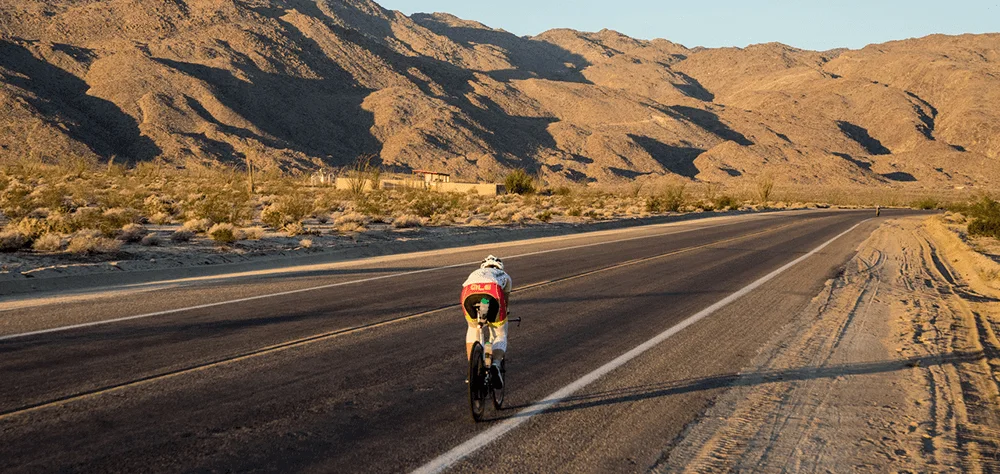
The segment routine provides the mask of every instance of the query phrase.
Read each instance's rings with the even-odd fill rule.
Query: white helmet
[[[495,268],[504,271],[504,266],[502,260],[492,255],[489,255],[482,261],[481,268]]]

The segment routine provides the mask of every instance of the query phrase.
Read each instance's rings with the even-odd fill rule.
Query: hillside
[[[418,168],[444,169],[465,178],[494,178],[513,166],[525,168],[552,182],[623,182],[641,177],[671,174],[704,181],[727,182],[768,173],[787,183],[994,187],[1000,183],[1000,35],[935,36],[871,46],[855,51],[811,52],[773,43],[744,48],[692,49],[665,40],[639,41],[609,30],[593,33],[556,29],[528,39],[444,14],[404,16],[366,0],[10,0],[0,3],[0,160],[53,160],[82,157],[98,160],[243,163],[248,154],[263,165],[302,169],[344,165],[363,153],[378,154],[386,168],[403,171]]]

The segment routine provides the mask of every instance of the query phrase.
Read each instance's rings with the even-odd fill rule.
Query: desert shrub
[[[34,239],[49,232],[50,228],[47,220],[28,217],[18,221],[13,228],[29,238],[30,239]]]
[[[140,218],[140,213],[134,209],[130,208],[115,207],[107,209],[103,212],[104,225],[114,228],[116,230],[120,229],[126,225],[132,223],[138,223]],[[102,228],[101,230],[107,235],[111,233]]]
[[[304,226],[301,222],[293,222],[284,226],[282,229],[288,236],[292,237],[302,235],[307,233],[307,232]]]
[[[263,227],[251,227],[240,229],[238,233],[240,234],[241,240],[259,240],[263,237],[265,230]]]
[[[646,210],[653,213],[670,212],[678,212],[684,203],[685,184],[681,184],[671,185],[667,186],[659,193],[649,197],[646,202]]]
[[[143,209],[147,216],[151,216],[161,214],[169,215],[174,211],[172,202],[161,196],[155,195],[149,195],[143,202]]]
[[[553,190],[553,194],[557,196],[570,196],[572,193],[572,189],[566,186],[560,186]]]
[[[214,223],[241,223],[249,220],[253,213],[253,206],[249,192],[245,189],[226,186],[220,189],[198,195],[187,204],[188,217],[195,219],[206,219]]]
[[[207,235],[214,241],[221,244],[229,244],[237,241],[236,230],[235,226],[229,223],[219,223],[214,225],[208,230]]]
[[[912,205],[913,208],[921,210],[930,210],[937,209],[939,204],[937,200],[933,198],[929,197],[925,197],[915,201]]]
[[[33,190],[31,186],[15,179],[10,181],[2,192],[0,192],[0,209],[11,219],[23,217],[31,211],[33,207],[29,196]]]
[[[174,242],[179,243],[189,242],[195,235],[193,231],[186,229],[182,228],[172,233],[169,239]]]
[[[31,243],[31,239],[29,237],[18,230],[14,229],[7,229],[9,230],[0,231],[0,252],[13,252],[23,249]]]
[[[517,224],[522,224],[526,222],[531,220],[531,212],[520,211],[513,214],[510,218],[510,222]]]
[[[67,252],[75,254],[113,254],[119,252],[121,247],[121,242],[114,239],[104,237],[100,231],[94,230],[84,230],[76,234],[71,238],[67,247]]]
[[[438,214],[444,214],[459,206],[461,197],[457,195],[439,193],[426,191],[416,193],[408,205],[410,211],[418,216],[428,218]]]
[[[403,215],[395,218],[392,225],[397,229],[421,227],[423,225],[423,221],[420,216],[412,215]]]
[[[148,233],[147,229],[143,226],[138,224],[127,224],[120,231],[117,238],[122,241],[130,243],[140,242]]]
[[[170,214],[162,212],[157,213],[153,214],[149,217],[149,221],[153,224],[160,225],[165,225],[169,224],[173,222],[172,216]]]
[[[368,221],[367,217],[360,213],[354,212],[345,214],[337,218],[334,222],[335,226],[339,227],[350,224],[365,225]]]
[[[766,205],[770,200],[774,187],[774,179],[769,175],[764,175],[759,177],[756,184],[757,195],[761,203]]]
[[[722,210],[727,210],[732,209],[737,207],[737,204],[734,198],[728,195],[722,195],[715,198],[713,202],[715,209]]]
[[[971,235],[992,236],[990,237],[1000,238],[1000,203],[988,197],[984,197],[972,205],[968,207],[966,213],[971,219],[967,227],[968,233]]]
[[[279,229],[288,224],[300,222],[312,213],[313,209],[313,204],[304,193],[297,191],[289,191],[290,194],[280,196],[262,211],[261,218],[262,222],[275,229]]]
[[[307,249],[312,247],[314,242],[310,239],[301,239],[299,243],[300,247],[305,248]]]
[[[550,222],[553,217],[553,212],[549,210],[544,210],[535,215],[535,218],[542,222]]]
[[[62,248],[62,238],[57,234],[53,234],[46,234],[36,239],[32,246],[34,250],[44,252],[59,252]]]
[[[212,222],[208,219],[193,219],[186,221],[183,225],[183,229],[189,231],[193,233],[201,233],[205,232],[212,226]]]
[[[504,184],[507,192],[513,194],[533,194],[536,190],[533,178],[523,169],[515,169],[504,177]]]
[[[368,189],[373,190],[379,189],[381,178],[381,167],[375,162],[375,155],[363,155],[358,157],[354,164],[347,170],[346,175],[351,193],[358,196]]]
[[[158,234],[154,233],[149,233],[144,236],[141,240],[141,245],[146,246],[159,246],[162,242],[162,240]]]

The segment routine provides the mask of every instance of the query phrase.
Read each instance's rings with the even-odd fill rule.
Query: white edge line
[[[519,412],[510,418],[470,439],[413,471],[413,474],[425,474],[440,473],[529,420],[559,403],[569,396],[604,376],[686,328],[712,314],[752,291],[787,270],[807,259],[871,219],[866,219],[814,249],[695,314],[638,346],[569,384]]]
[[[39,330],[15,334],[0,336],[0,342],[33,336],[67,331],[159,316],[232,304],[326,289],[337,287],[411,275],[471,265],[479,262],[475,262],[465,262],[451,265],[380,276],[288,291],[237,299],[136,315]],[[731,225],[739,223],[739,221],[716,224],[709,226],[680,230],[675,232],[659,233],[609,241],[605,241],[526,253],[505,257],[511,259],[590,247],[679,234]]]

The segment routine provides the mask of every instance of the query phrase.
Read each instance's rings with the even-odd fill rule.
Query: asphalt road
[[[855,247],[881,222],[870,212],[812,211],[702,220],[555,239],[401,256],[277,276],[266,276],[10,309],[0,312],[0,472],[212,472],[216,471],[393,472],[416,470],[474,437],[484,445],[444,464],[457,471],[528,472],[642,472],[667,453],[674,439],[727,387],[727,383],[758,351],[775,344],[774,334],[792,319],[853,256]],[[464,379],[464,321],[456,304],[461,283],[482,256],[491,252],[503,257],[516,285],[510,307],[525,323],[510,330],[507,408],[476,425],[470,419]],[[535,404],[715,303],[858,225],[828,246],[543,411]],[[495,439],[493,434],[512,419],[520,424]]]

